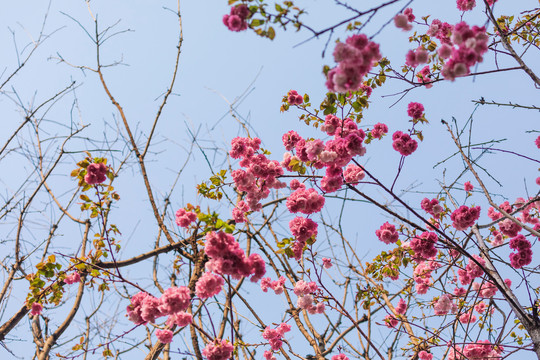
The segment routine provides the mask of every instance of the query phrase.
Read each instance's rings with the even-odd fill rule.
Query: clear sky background
[[[149,177],[161,202],[187,158],[194,132],[216,170],[227,166],[220,151],[226,149],[233,137],[246,135],[229,113],[229,103],[251,127],[252,135],[259,134],[272,159],[282,160],[281,135],[292,128],[306,137],[317,133],[297,120],[298,112],[279,113],[282,96],[292,89],[309,94],[314,105],[326,94],[321,66],[334,64],[331,54],[334,40],[346,36],[342,30],[336,31],[324,58],[322,52],[328,37],[309,40],[311,33],[278,30],[274,42],[257,37],[252,32],[232,33],[223,26],[220,18],[229,11],[226,0],[181,1],[184,39],[177,83],[160,122],[153,143]],[[73,162],[64,164],[65,175],[55,175],[53,186],[60,195],[77,185],[67,176],[88,149],[98,156],[103,146],[102,139],[112,143],[120,159],[128,150],[116,132],[118,117],[94,73],[77,69],[59,61],[60,57],[74,65],[95,66],[95,46],[81,27],[93,32],[93,22],[85,1],[60,0],[46,1],[7,1],[0,15],[0,72],[6,69],[1,81],[17,66],[17,50],[22,59],[38,36],[47,13],[44,34],[50,37],[36,51],[29,62],[5,89],[0,100],[2,130],[0,138],[3,142],[24,119],[16,102],[25,104],[40,103],[74,81],[79,87],[56,103],[46,114],[51,137],[65,133],[73,123],[91,125],[81,136],[98,140],[74,142],[69,148]],[[464,169],[459,158],[433,170],[433,165],[455,152],[455,147],[440,120],[450,121],[454,116],[462,126],[476,108],[471,100],[485,99],[529,105],[538,100],[538,92],[524,73],[513,71],[438,83],[431,89],[415,89],[393,106],[399,97],[389,95],[406,89],[406,84],[395,81],[374,92],[362,126],[368,127],[378,122],[388,123],[391,132],[408,129],[407,104],[412,101],[424,103],[429,124],[423,128],[425,139],[415,154],[409,157],[397,186],[399,190],[412,189],[406,198],[421,199],[425,193],[437,192],[445,170],[446,180],[450,182]],[[103,63],[122,61],[120,65],[105,70],[106,79],[142,143],[149,131],[162,94],[170,82],[178,37],[178,23],[175,15],[176,1],[92,1],[89,6],[103,28],[118,23],[110,32],[129,30],[109,39],[101,49]],[[122,197],[114,219],[123,234],[123,258],[153,247],[156,229],[136,164],[131,160],[116,182],[116,188]],[[540,129],[538,112],[483,106],[475,112],[474,142],[509,138],[498,147],[539,158],[533,141],[539,134],[527,132]],[[485,155],[485,164],[504,187],[487,180],[491,192],[503,194],[510,200],[526,195],[525,185],[531,196],[539,191],[534,179],[539,175],[536,164],[512,156],[499,154],[492,159]],[[371,206],[347,205],[347,230],[356,235],[369,258],[382,248],[373,231],[384,221]],[[194,186],[212,175],[204,157],[196,147],[171,198],[174,207],[179,208],[189,203],[200,204]],[[32,142],[24,142],[17,153],[0,161],[0,190],[5,198],[19,191],[20,178],[33,172],[33,165],[27,159],[32,150]],[[391,147],[390,136],[371,146],[363,159],[384,182],[392,181],[400,157]],[[298,1],[308,12],[304,22],[315,29],[322,29],[352,15],[329,0]],[[373,40],[381,44],[381,52],[397,66],[413,46],[408,43],[408,36],[390,24]],[[455,7],[455,1],[417,1],[410,4],[418,18],[429,14],[450,23],[457,23],[462,15]],[[57,214],[48,206],[36,226],[36,233],[27,235],[29,241],[39,241]],[[376,16],[365,31],[370,36],[407,3],[401,2]],[[515,11],[515,7],[531,8],[538,4],[533,0],[501,1],[496,6],[496,12]],[[0,316],[2,324],[24,300],[25,293],[16,291]],[[479,8],[462,17],[470,24],[483,25],[484,17]],[[149,262],[128,275],[144,283],[151,266]],[[69,252],[71,239],[80,235],[64,232],[55,244]],[[2,224],[2,240],[13,238],[14,219]],[[494,70],[495,58],[489,53],[477,71]],[[501,55],[497,60],[501,69],[517,65]],[[19,344],[12,342],[9,347],[23,353],[27,338]],[[538,70],[538,55],[526,58],[527,63]],[[458,181],[458,187],[468,180],[474,182],[470,174]],[[25,322],[15,334],[22,334],[29,325]],[[229,208],[221,207],[223,218],[229,215]],[[328,214],[333,217],[338,208],[329,207]],[[366,1],[365,9],[379,1]],[[53,145],[48,156],[55,155]],[[7,353],[0,347],[0,357]],[[320,244],[322,252],[329,246]]]

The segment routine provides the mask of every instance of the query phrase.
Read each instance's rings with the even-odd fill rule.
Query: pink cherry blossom
[[[64,278],[64,283],[68,284],[68,285],[80,282],[80,276],[78,272],[76,271],[70,275],[66,276],[65,280]]]
[[[176,212],[175,217],[175,221],[177,225],[186,228],[188,228],[190,224],[196,220],[198,215],[194,212],[189,211],[189,212],[182,208]]]
[[[173,334],[173,332],[167,329],[163,330],[158,329],[157,331],[156,329],[156,336],[161,343],[166,343],[164,344],[170,343],[172,342]]]
[[[222,277],[209,272],[204,273],[199,279],[196,284],[195,292],[198,297],[202,299],[206,299],[216,295],[220,293],[224,284],[224,281]]]
[[[395,226],[387,222],[386,222],[379,228],[381,229],[376,230],[376,235],[378,239],[386,244],[395,243],[397,242],[399,238],[399,234],[396,230]]]
[[[464,230],[473,225],[479,219],[480,213],[481,208],[477,206],[469,207],[462,205],[451,214],[451,219],[453,222],[452,226],[458,230]]]
[[[106,180],[106,176],[108,169],[104,163],[90,163],[86,169],[87,173],[84,178],[85,182],[90,185],[94,185],[102,183]]]
[[[40,303],[36,302],[34,302],[33,304],[32,302],[31,308],[30,315],[35,316],[39,315],[42,313],[43,307]]]
[[[213,342],[208,343],[208,344],[203,350],[201,354],[209,360],[229,360],[235,347],[231,343],[226,340],[215,339]]]
[[[410,137],[411,136],[400,131],[396,131],[392,136],[393,142],[393,146],[394,150],[398,151],[402,156],[406,156],[410,155],[417,149],[418,145],[416,141]]]
[[[303,102],[303,98],[302,96],[298,94],[298,92],[294,90],[290,90],[287,95],[287,101],[292,105],[301,105]]]

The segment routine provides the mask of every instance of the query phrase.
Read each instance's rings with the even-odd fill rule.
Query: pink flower
[[[459,317],[459,321],[464,324],[473,323],[477,321],[476,316],[471,313],[473,312],[468,312],[463,314]]]
[[[433,355],[432,354],[427,352],[423,350],[418,353],[418,358],[421,360],[431,360],[433,359]]]
[[[236,32],[246,30],[248,26],[246,19],[250,14],[248,7],[244,4],[241,4],[235,7],[232,7],[229,14],[223,16],[223,23],[230,31],[234,31]]]
[[[462,11],[469,11],[473,9],[476,5],[476,4],[475,0],[457,0],[457,8]]]
[[[481,314],[484,313],[484,312],[486,308],[486,304],[482,301],[480,302],[474,306],[475,311],[476,311]]]
[[[418,65],[423,64],[428,62],[429,54],[426,50],[421,47],[420,47],[415,50],[410,50],[406,55],[406,65],[413,67],[417,67]]]
[[[298,91],[292,90],[288,91],[287,100],[291,105],[301,105],[303,102],[303,97],[296,92]]]
[[[424,110],[424,106],[420,103],[414,102],[408,103],[408,107],[407,114],[414,119],[420,119],[423,115]]]
[[[161,343],[166,343],[164,344],[170,343],[172,342],[173,334],[173,332],[167,329],[163,330],[158,329],[157,331],[156,329],[156,336]]]
[[[474,188],[472,184],[468,181],[466,182],[465,182],[464,186],[464,190],[467,192],[469,192],[473,190]]]
[[[363,180],[365,176],[365,173],[362,168],[354,164],[349,164],[343,173],[343,176],[346,182],[355,185],[359,183],[359,181]]]
[[[407,156],[412,154],[416,150],[418,145],[416,141],[410,137],[411,136],[400,131],[396,131],[392,136],[393,142],[393,146],[394,150],[398,151],[402,156]]]
[[[535,143],[538,149],[539,148],[540,150],[540,137],[539,135],[535,141]]]
[[[327,258],[323,258],[322,260],[323,262],[323,267],[326,269],[328,269],[332,267],[332,264],[331,259]]]
[[[399,14],[394,17],[394,23],[396,27],[401,29],[404,31],[408,31],[412,29],[412,25],[411,23],[415,20],[415,16],[413,15],[412,10],[411,8],[408,8],[403,11],[403,13]]]
[[[203,350],[202,355],[209,360],[228,360],[231,356],[234,349],[234,346],[225,340],[216,339],[207,345]]]
[[[331,360],[349,360],[349,358],[344,354],[340,353],[340,354],[332,356]]]
[[[395,243],[399,240],[399,235],[396,230],[394,225],[391,224],[387,222],[386,222],[379,228],[381,229],[376,230],[376,235],[380,241],[384,242],[386,244]]]
[[[71,274],[71,275],[65,277],[64,282],[65,283],[69,285],[80,282],[80,276],[78,272],[76,271]]]
[[[40,315],[42,312],[43,307],[40,303],[34,302],[31,306],[31,310],[30,315],[35,316]]]
[[[197,282],[195,291],[197,296],[202,299],[206,299],[216,295],[220,293],[224,284],[223,278],[210,272],[205,272],[207,273],[203,274]]]
[[[106,177],[108,169],[104,163],[90,163],[86,169],[87,173],[84,178],[85,182],[90,185],[94,185],[102,183],[106,180]]]
[[[371,131],[371,136],[374,138],[380,139],[389,131],[387,125],[383,123],[377,123]]]
[[[505,220],[499,222],[498,225],[501,232],[505,235],[510,237],[514,237],[518,235],[518,233],[522,230],[521,226],[509,219],[505,219]]]
[[[187,310],[188,307],[191,300],[190,291],[187,287],[183,286],[179,287],[174,287],[166,289],[162,295],[159,301],[160,303],[159,308],[160,316],[172,314]]]
[[[389,328],[394,328],[398,325],[399,321],[394,316],[389,314],[390,315],[386,315],[384,319],[385,325]]]
[[[509,244],[510,248],[517,251],[517,253],[511,253],[510,258],[511,266],[517,269],[529,264],[532,262],[532,254],[531,245],[530,241],[526,239],[523,235],[520,234],[510,240]]]
[[[421,258],[428,259],[433,257],[437,255],[437,249],[434,247],[438,240],[438,236],[432,232],[424,232],[419,237],[411,239],[410,246],[412,250],[414,250],[416,255]]]
[[[181,208],[176,212],[175,216],[175,220],[177,225],[185,228],[188,228],[190,224],[196,220],[198,215],[194,212],[187,212],[185,209]]]
[[[402,299],[400,299],[397,306],[396,305],[395,309],[397,313],[402,315],[405,314],[406,310],[407,310],[407,306],[406,302]]]
[[[438,301],[435,303],[434,307],[434,311],[436,315],[445,315],[452,309],[453,305],[452,301],[451,300],[451,295],[447,294],[443,294],[443,295],[439,297]]]
[[[261,281],[260,285],[263,292],[267,292],[269,287],[270,288],[274,291],[276,295],[283,293],[284,289],[284,285],[286,281],[286,278],[282,276],[277,280],[273,281],[269,278],[262,278]]]
[[[206,235],[205,252],[210,259],[206,264],[206,269],[221,275],[231,275],[235,280],[245,276],[252,276],[249,280],[256,282],[261,279],[265,272],[265,264],[263,259],[257,254],[251,254],[248,259],[245,255],[244,250],[240,248],[239,244],[231,234],[220,231],[218,232],[210,232]]]
[[[443,212],[443,208],[439,203],[438,199],[433,199],[429,200],[428,198],[424,198],[421,202],[421,208],[425,211],[431,215],[435,217],[436,216]]]
[[[167,325],[170,326],[176,325],[182,327],[186,326],[192,323],[192,315],[183,311],[173,314],[171,314],[167,320]]]
[[[321,210],[325,202],[324,197],[318,194],[316,190],[312,188],[308,189],[298,189],[289,196],[287,200],[286,205],[290,212],[295,213],[300,212],[308,215],[317,212]]]
[[[271,347],[274,352],[280,349],[282,345],[282,338],[286,332],[290,332],[291,326],[286,323],[282,323],[275,329],[269,328],[271,327],[266,327],[262,335],[264,339],[268,340]]]
[[[348,38],[345,43],[340,42],[336,46],[333,53],[334,59],[339,64],[328,72],[326,84],[327,88],[331,91],[344,93],[350,91],[356,91],[360,89],[363,83],[363,78],[371,69],[374,63],[380,59],[379,45],[369,40],[365,34],[353,35]]]
[[[479,219],[480,213],[480,207],[474,207],[474,206],[470,208],[465,205],[461,206],[451,214],[451,219],[453,222],[453,226],[458,230],[464,230],[473,225]]]
[[[247,219],[246,214],[249,210],[249,206],[245,201],[241,200],[237,204],[235,208],[233,209],[232,213],[233,219],[234,219],[236,223],[242,223],[246,221]]]

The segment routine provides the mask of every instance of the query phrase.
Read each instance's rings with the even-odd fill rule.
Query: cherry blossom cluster
[[[394,316],[390,314],[389,314],[385,316],[384,321],[385,325],[389,328],[395,328],[399,323],[398,319]]]
[[[491,234],[492,234],[493,237],[491,241],[492,246],[499,246],[503,245],[504,241],[503,236],[499,231],[493,230]]]
[[[280,276],[281,277],[277,280],[272,281],[271,278],[267,277],[268,278],[262,278],[261,281],[260,285],[263,292],[267,292],[269,287],[271,289],[276,293],[274,294],[278,295],[284,292],[284,285],[286,281],[286,277]]]
[[[318,287],[315,282],[310,282],[308,283],[303,280],[299,280],[296,284],[293,290],[296,296],[298,296],[297,305],[299,308],[307,310],[311,314],[319,314],[324,313],[325,307],[324,303],[320,302],[314,304],[314,300],[313,296],[316,291],[317,293]]]
[[[251,276],[250,280],[257,283],[264,275],[266,271],[264,261],[260,255],[254,253],[246,257],[244,251],[240,246],[233,236],[222,231],[218,232],[209,232],[206,236],[205,249],[205,253],[210,259],[206,264],[206,269],[220,275],[230,275],[235,279],[239,279],[243,277]]]
[[[402,299],[401,298],[398,302],[398,304],[395,308],[396,313],[403,315],[406,313],[407,309],[407,303]]]
[[[431,24],[426,34],[433,37],[437,38],[443,44],[451,44],[450,38],[452,33],[453,27],[450,23],[442,22],[438,19],[434,19]]]
[[[474,279],[483,276],[484,272],[480,266],[473,260],[469,260],[468,264],[466,265],[465,269],[458,269],[458,274],[461,285],[469,285]],[[473,255],[473,257],[480,265],[485,266],[485,260],[477,255]]]
[[[433,232],[424,232],[418,237],[413,238],[410,242],[410,247],[415,253],[417,257],[424,259],[428,259],[432,258],[437,255],[437,249],[434,247],[438,240],[437,234]]]
[[[87,173],[84,178],[85,182],[90,185],[94,185],[102,183],[106,181],[106,176],[108,171],[107,166],[103,163],[90,163],[86,169]]]
[[[433,80],[429,65],[427,65],[421,69],[416,75],[416,76],[419,80],[420,83],[424,84],[427,89],[433,87],[433,84],[431,83]]]
[[[476,5],[476,0],[457,0],[457,8],[462,11],[469,11],[473,9]],[[487,0],[488,5],[492,6],[496,1],[497,0]]]
[[[412,139],[410,135],[397,130],[392,136],[393,142],[392,147],[393,145],[394,150],[398,151],[402,156],[406,156],[410,155],[417,149],[418,145],[416,140]]]
[[[424,114],[424,106],[420,103],[414,102],[412,102],[408,104],[407,114],[415,120],[422,118]]]
[[[175,221],[177,225],[181,227],[188,228],[190,224],[196,220],[198,215],[194,212],[184,210],[186,209],[181,208],[176,212],[175,217]]]
[[[477,318],[476,317],[471,310],[460,315],[459,318],[460,323],[465,324],[473,323],[476,322]]]
[[[304,101],[302,96],[298,94],[299,93],[295,90],[290,90],[287,95],[287,100],[289,104],[294,105],[301,105],[303,102]]]
[[[424,198],[421,202],[421,208],[429,214],[434,217],[436,217],[441,213],[444,211],[443,207],[440,205],[438,199],[433,199],[429,200],[428,198]]]
[[[413,273],[413,277],[415,282],[415,288],[418,294],[426,294],[428,290],[432,283],[432,279],[431,275],[433,271],[441,267],[441,264],[436,261],[428,260],[430,261],[424,261],[420,260],[414,269]]]
[[[269,327],[266,327],[262,335],[264,339],[268,340],[270,346],[273,351],[278,351],[282,347],[283,341],[282,339],[285,333],[291,331],[291,326],[286,323],[281,323],[277,328],[273,329]]]
[[[41,314],[43,309],[43,305],[37,302],[33,302],[31,306],[30,313],[31,316],[37,316]]]
[[[389,130],[387,125],[383,123],[376,123],[371,131],[371,134],[372,138],[381,139],[384,135],[388,133]]]
[[[241,158],[239,165],[247,170],[237,169],[232,172],[232,177],[238,191],[246,192],[245,201],[252,211],[257,211],[261,209],[260,200],[267,198],[270,193],[270,189],[280,189],[287,185],[279,181],[278,177],[283,175],[283,170],[279,162],[274,160],[270,160],[263,154],[256,154],[260,147],[260,138],[253,139],[241,137],[236,137],[231,142],[230,156],[235,159]],[[246,209],[245,204],[239,204],[236,208],[235,219],[239,219],[243,218],[240,213],[244,213]]]
[[[80,282],[80,276],[79,272],[76,271],[71,274],[65,277],[64,282],[65,283],[69,285]]]
[[[418,358],[421,360],[431,360],[433,359],[433,355],[424,350],[423,350],[418,353]]]
[[[343,172],[343,177],[346,182],[352,185],[357,185],[360,181],[364,179],[365,175],[365,174],[364,170],[360,167],[354,164],[349,164]]]
[[[379,50],[379,45],[369,40],[365,34],[353,35],[347,38],[345,43],[339,41],[334,50],[334,59],[339,64],[328,72],[327,77],[326,85],[329,90],[333,92],[342,92],[355,91],[360,89],[362,84],[363,78],[373,66],[373,64],[381,58]]]
[[[445,63],[442,72],[443,78],[454,81],[456,77],[464,76],[470,73],[470,67],[478,63],[483,61],[482,55],[488,50],[488,42],[489,38],[484,27],[473,26],[472,28],[464,22],[460,22],[452,28],[451,44],[443,44],[439,49],[439,56],[444,59],[448,59]]]
[[[493,283],[489,281],[485,281],[481,284],[475,281],[472,285],[472,289],[478,292],[479,297],[486,298],[490,298],[494,296],[497,292],[498,290],[496,286]]]
[[[413,13],[411,8],[406,8],[403,12],[399,14],[394,17],[394,23],[396,27],[401,29],[405,31],[407,31],[411,30],[413,26],[412,23],[415,19],[415,17]]]
[[[395,243],[399,240],[399,235],[394,225],[390,224],[389,222],[385,222],[380,228],[375,231],[376,235],[378,239],[386,244]]]
[[[409,50],[409,51],[406,55],[406,62],[405,60],[406,65],[413,67],[417,67],[418,65],[427,63],[429,58],[429,54],[427,50],[420,46],[415,50]]]
[[[210,272],[205,272],[199,279],[196,284],[195,292],[198,297],[204,300],[220,293],[224,284],[224,281],[222,277],[217,275]]]
[[[326,168],[326,172],[321,181],[321,188],[326,192],[335,192],[343,186],[343,179],[349,183],[354,184],[362,180],[365,174],[362,168],[351,164],[343,172],[343,167],[347,165],[355,155],[365,155],[366,150],[363,144],[366,135],[363,130],[359,129],[354,121],[348,118],[342,120],[334,115],[326,115],[324,124],[319,128],[334,138],[324,142],[320,139],[306,140],[292,130],[282,136],[283,144],[287,150],[295,150],[295,155],[285,152],[282,164],[287,170],[292,171],[294,167],[292,164],[300,162],[308,163],[316,169]],[[381,136],[384,129],[384,124],[380,124]],[[299,193],[305,193],[304,189]]]
[[[509,244],[510,248],[517,251],[517,253],[511,253],[510,258],[511,266],[517,269],[527,265],[532,262],[532,254],[531,245],[530,241],[525,238],[522,234],[520,234],[510,240]]]
[[[224,15],[222,20],[224,25],[231,31],[239,32],[247,29],[248,25],[246,20],[251,14],[249,8],[244,4],[239,4],[241,5],[231,7],[230,14]]]
[[[474,188],[474,186],[468,181],[464,183],[464,190],[467,192],[471,192]]]
[[[315,239],[317,235],[318,224],[312,220],[307,218],[301,217],[296,217],[289,222],[289,227],[296,241],[294,243],[292,247],[295,259],[300,260],[305,246],[308,239]]]
[[[479,219],[481,207],[477,206],[469,207],[462,205],[451,214],[451,219],[453,222],[452,226],[458,230],[464,230],[474,225],[475,222]]]
[[[297,189],[287,198],[286,205],[290,212],[293,213],[301,212],[301,213],[309,215],[320,211],[324,205],[325,201],[324,197],[318,193],[315,189],[311,188],[308,189],[301,187]]]
[[[434,313],[437,315],[444,315],[449,314],[447,313],[451,311],[454,312],[457,310],[457,306],[452,300],[452,295],[448,294],[442,294],[434,305]]]
[[[127,308],[128,319],[138,325],[149,322],[154,323],[158,317],[169,316],[166,322],[168,326],[178,325],[182,327],[186,326],[192,322],[192,315],[186,312],[191,300],[189,288],[185,287],[172,287],[164,291],[159,299],[145,292],[139,292],[131,298],[131,303]],[[156,331],[156,335],[162,343],[171,343],[173,334],[171,330],[166,329]]]
[[[226,360],[230,359],[234,349],[234,347],[229,341],[225,340],[216,339],[212,342],[210,342],[203,350],[201,354],[209,360]]]
[[[479,341],[475,343],[467,344],[462,350],[460,346],[452,346],[448,353],[448,360],[463,360],[467,359],[484,360],[501,360],[501,354],[504,349],[501,345],[493,346],[489,341],[485,340],[486,341]]]

